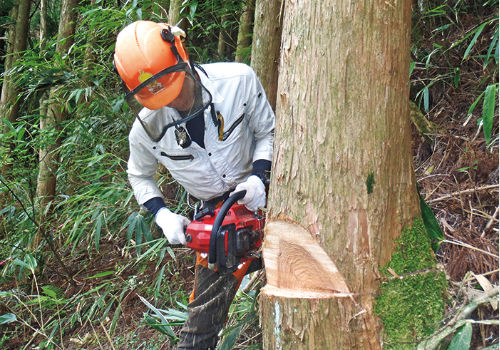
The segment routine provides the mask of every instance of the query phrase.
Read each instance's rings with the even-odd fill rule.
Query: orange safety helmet
[[[183,68],[187,66],[188,56],[179,36],[172,33],[173,27],[167,24],[148,21],[137,21],[125,27],[118,35],[115,48],[114,60],[116,68],[126,86],[142,106],[155,110],[167,105],[178,96],[182,88],[186,72]],[[178,69],[169,74],[158,74],[169,67],[174,67],[180,65]],[[143,86],[139,87],[143,82],[157,75],[157,78]]]

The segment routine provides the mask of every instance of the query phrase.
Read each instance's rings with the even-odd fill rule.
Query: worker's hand
[[[260,207],[264,207],[266,203],[265,185],[258,176],[252,175],[244,182],[237,185],[235,189],[231,194],[239,191],[246,190],[246,193],[244,197],[238,201],[239,204],[243,204],[248,210],[252,211],[256,211]]]
[[[155,220],[156,224],[161,228],[165,236],[170,244],[181,244],[186,245],[186,239],[184,234],[186,226],[190,223],[189,219],[183,216],[176,214],[172,212],[167,208],[163,207],[156,213]]]

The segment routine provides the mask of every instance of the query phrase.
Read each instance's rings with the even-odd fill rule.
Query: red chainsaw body
[[[262,216],[250,211],[243,205],[235,204],[228,211],[222,223],[221,227],[231,224],[235,224],[236,228],[236,231],[243,229],[254,231],[258,231],[260,238],[251,249],[256,249],[260,247],[263,235],[264,220]],[[207,215],[197,220],[192,221],[186,228],[187,246],[196,251],[203,253],[208,253],[211,233],[215,219],[220,211],[220,207],[215,210],[215,216]],[[227,246],[228,235],[226,235],[226,248]]]

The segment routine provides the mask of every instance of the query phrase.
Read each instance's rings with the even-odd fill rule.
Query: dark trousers
[[[180,332],[180,340],[176,349],[181,350],[198,350],[215,349],[218,339],[218,334],[223,327],[232,301],[245,274],[256,270],[261,267],[260,259],[251,259],[244,262],[239,269],[234,272],[220,273],[207,268],[207,259],[201,257],[201,254],[197,253],[195,272],[195,284],[188,307],[188,318]]]

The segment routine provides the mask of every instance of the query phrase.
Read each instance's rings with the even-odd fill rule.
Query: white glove
[[[156,213],[155,217],[155,221],[157,225],[161,228],[165,236],[170,244],[181,244],[186,245],[186,239],[184,234],[186,226],[190,223],[189,219],[183,216],[176,214],[172,212],[167,208],[163,207]]]
[[[248,210],[252,211],[256,211],[260,207],[264,207],[266,203],[265,185],[258,176],[252,175],[244,182],[237,185],[235,189],[231,194],[242,190],[246,190],[246,193],[244,197],[238,201],[239,204],[243,204]]]

